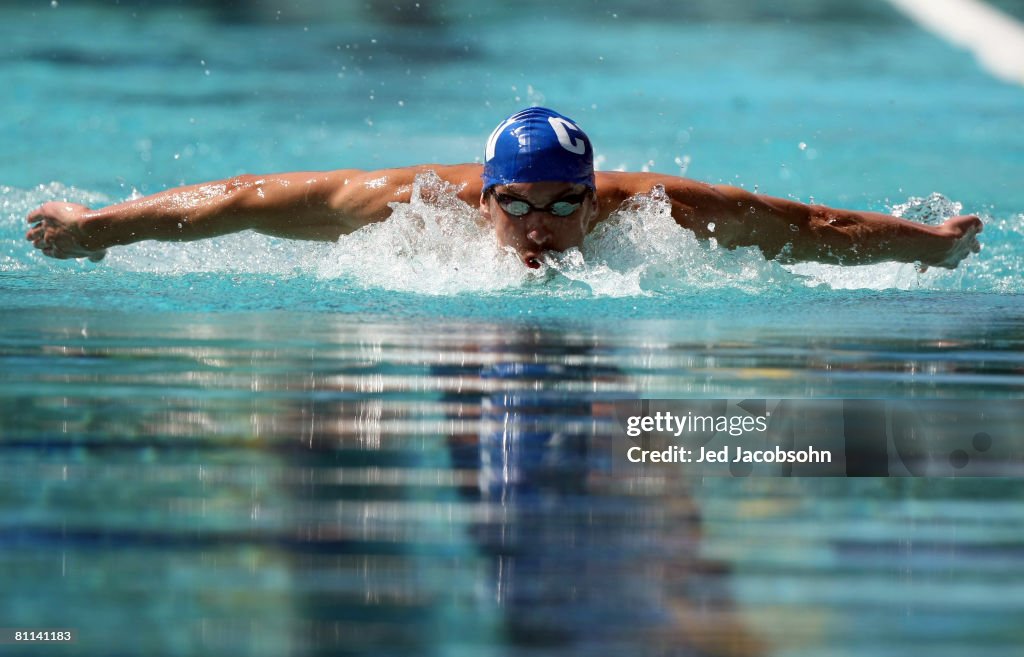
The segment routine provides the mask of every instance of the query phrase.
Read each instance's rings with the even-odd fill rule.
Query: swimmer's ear
[[[479,211],[485,220],[491,221],[491,215],[489,205],[487,198],[488,194],[482,192],[480,199],[479,207]]]
[[[590,191],[591,206],[589,214],[587,218],[588,228],[593,226],[597,221],[600,211],[600,204],[596,190],[592,189]]]

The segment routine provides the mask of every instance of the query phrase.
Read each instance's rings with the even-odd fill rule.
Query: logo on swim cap
[[[572,120],[552,110],[541,107],[532,107],[513,114],[499,125],[490,136],[486,145],[483,178],[485,190],[495,185],[522,182],[562,181],[594,188],[593,151],[589,138]]]

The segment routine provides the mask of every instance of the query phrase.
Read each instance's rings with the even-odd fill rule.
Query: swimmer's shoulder
[[[704,182],[672,175],[649,172],[600,171],[595,173],[595,183],[603,212],[611,213],[627,199],[638,194],[648,194],[658,185],[664,187],[674,201],[706,195],[714,188]]]
[[[713,186],[701,181],[663,173],[649,172],[600,171],[595,173],[595,182],[600,198],[618,196],[625,198],[633,195],[649,193],[655,186],[660,185],[665,187],[667,191],[684,191],[688,190],[705,191],[713,188]]]
[[[358,205],[375,202],[408,202],[417,176],[434,172],[441,180],[456,188],[461,199],[475,205],[479,199],[482,183],[482,164],[470,163],[452,165],[428,163],[417,165],[369,170],[355,169],[339,169],[328,174],[333,188],[332,196],[337,204],[353,203]]]

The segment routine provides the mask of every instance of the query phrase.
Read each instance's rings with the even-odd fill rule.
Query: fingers
[[[28,214],[25,220],[30,224],[59,226],[69,221],[74,221],[90,208],[86,206],[75,203],[52,201],[43,204]]]
[[[982,232],[983,228],[983,224],[979,217],[975,215],[963,215],[954,217],[948,220],[951,227],[957,230],[962,234],[976,234]]]
[[[32,243],[33,247],[37,249],[47,256],[57,259],[68,259],[81,256],[70,252],[65,249],[70,246],[55,235],[47,233],[45,226],[40,225],[29,230],[26,234],[26,238]],[[104,252],[92,261],[97,261],[103,258]],[[93,259],[92,254],[89,259]]]
[[[28,215],[27,221],[33,224],[26,233],[26,240],[31,241],[37,248],[41,248],[40,243],[44,243],[53,238],[53,230],[59,230],[60,224],[54,221],[50,215],[44,211],[45,206],[34,211]]]
[[[77,228],[82,212],[88,211],[88,207],[73,203],[53,201],[42,205],[26,215],[26,220],[30,225],[25,234],[26,240],[47,257],[64,260],[79,258],[87,258],[93,262],[98,262],[105,257],[105,250],[89,251],[80,244]]]
[[[43,223],[48,219],[53,219],[57,217],[60,209],[59,204],[51,201],[43,204],[28,214],[26,218],[27,222],[34,224]]]
[[[962,215],[949,218],[938,228],[938,234],[942,236],[946,244],[945,253],[935,260],[928,262],[929,266],[951,270],[956,269],[960,263],[972,253],[980,253],[981,247],[978,236],[983,230],[982,220],[977,215]],[[929,268],[922,263],[918,263],[917,272],[924,273]]]
[[[33,224],[37,224],[42,221],[44,217],[43,206],[37,208],[28,214],[26,218],[27,222]]]
[[[43,254],[51,258],[63,260],[81,258],[85,254],[76,253],[73,251],[69,251],[64,248],[68,245],[60,245],[44,241],[39,249]]]
[[[969,253],[980,253],[981,246],[977,236],[983,231],[984,227],[979,217],[974,215],[969,215],[958,218],[962,219],[966,229],[965,234],[968,240],[967,244]]]
[[[26,233],[26,240],[31,241],[34,247],[41,250],[48,245],[50,240],[47,235],[47,227],[44,221],[40,221],[40,222],[31,227]]]
[[[45,255],[52,258],[64,260],[68,259],[87,258],[92,262],[99,262],[105,258],[107,249],[91,252],[65,240],[55,240],[41,232],[32,240],[33,246]]]

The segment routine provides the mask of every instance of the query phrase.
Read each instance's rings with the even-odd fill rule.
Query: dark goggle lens
[[[566,217],[574,213],[580,207],[581,203],[579,202],[558,201],[554,203],[548,208],[551,214],[560,217]]]
[[[520,200],[504,199],[499,197],[499,203],[505,211],[514,216],[523,216],[529,213],[532,207],[529,203]]]
[[[496,197],[497,201],[504,211],[511,215],[519,217],[524,216],[532,210],[545,211],[559,217],[566,217],[571,215],[577,211],[581,205],[582,201],[571,201],[563,200],[557,201],[544,208],[536,208],[529,203],[523,200],[498,194]]]

